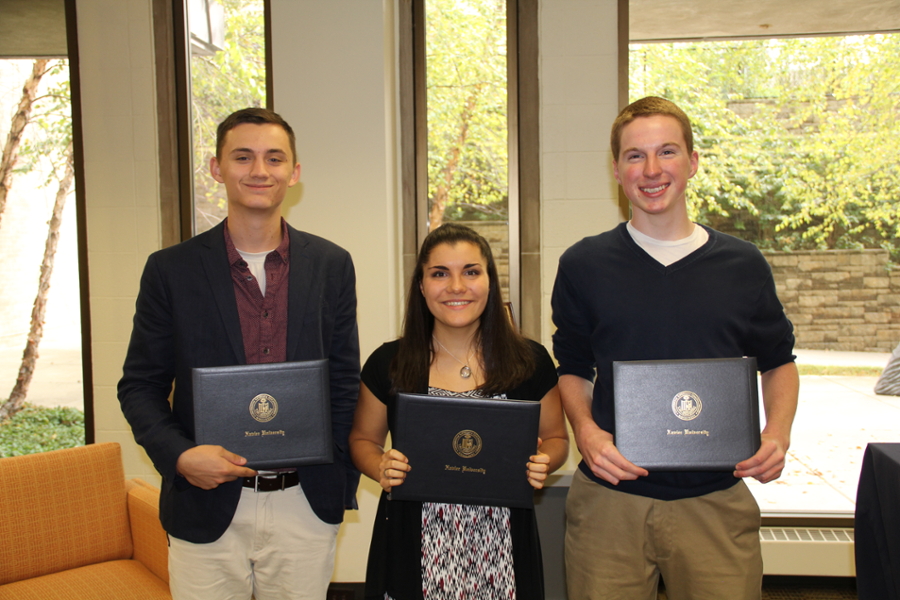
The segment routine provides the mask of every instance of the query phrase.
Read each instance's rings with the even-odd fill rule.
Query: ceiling
[[[885,32],[900,32],[900,0],[630,0],[630,19],[631,41],[660,41],[808,35]],[[0,0],[0,57],[60,56],[66,54],[64,0]],[[559,2],[564,0],[542,0],[546,2]]]
[[[710,39],[728,39],[754,37],[787,37],[801,35],[815,35],[886,32],[900,32],[900,0],[642,0],[629,0],[630,38],[632,42]]]
[[[28,58],[65,56],[67,52],[65,13],[65,0],[0,0],[0,58]]]

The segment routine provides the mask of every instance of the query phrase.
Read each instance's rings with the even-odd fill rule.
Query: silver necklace
[[[454,355],[433,335],[433,338],[437,344],[453,358],[458,362],[463,365],[459,372],[460,377],[464,379],[470,378],[472,374],[471,370],[467,363],[460,360]]]

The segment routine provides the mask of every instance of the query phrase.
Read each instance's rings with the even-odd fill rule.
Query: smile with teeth
[[[647,194],[652,194],[660,192],[667,188],[670,184],[662,184],[658,186],[651,188],[641,187],[641,191]]]
[[[458,306],[463,306],[467,305],[471,302],[469,301],[461,300],[458,300],[454,301],[448,301],[444,303],[447,306],[453,307]]]

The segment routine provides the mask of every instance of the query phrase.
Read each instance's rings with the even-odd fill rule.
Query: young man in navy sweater
[[[756,246],[691,222],[684,191],[699,167],[689,119],[679,107],[665,99],[648,96],[624,108],[613,125],[611,139],[614,173],[630,202],[632,219],[608,232],[581,240],[562,255],[553,293],[554,351],[559,364],[561,397],[582,457],[567,499],[566,561],[569,598],[655,600],[661,574],[670,600],[705,599],[760,599],[762,564],[759,540],[760,510],[742,479],[750,476],[764,483],[777,479],[783,470],[797,401],[799,380],[793,353],[793,330],[775,293],[771,270]],[[625,459],[616,447],[612,397],[612,361],[734,357],[755,356],[760,370],[766,418],[760,450],[728,472],[649,472]]]

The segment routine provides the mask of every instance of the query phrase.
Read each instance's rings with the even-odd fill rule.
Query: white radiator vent
[[[763,527],[760,531],[760,537],[762,542],[829,542],[854,543],[854,533],[852,529],[825,529],[803,528],[785,528]]]
[[[782,575],[833,576],[851,577],[855,575],[854,539],[853,530],[849,528],[841,528],[761,527],[760,534],[765,574]]]

